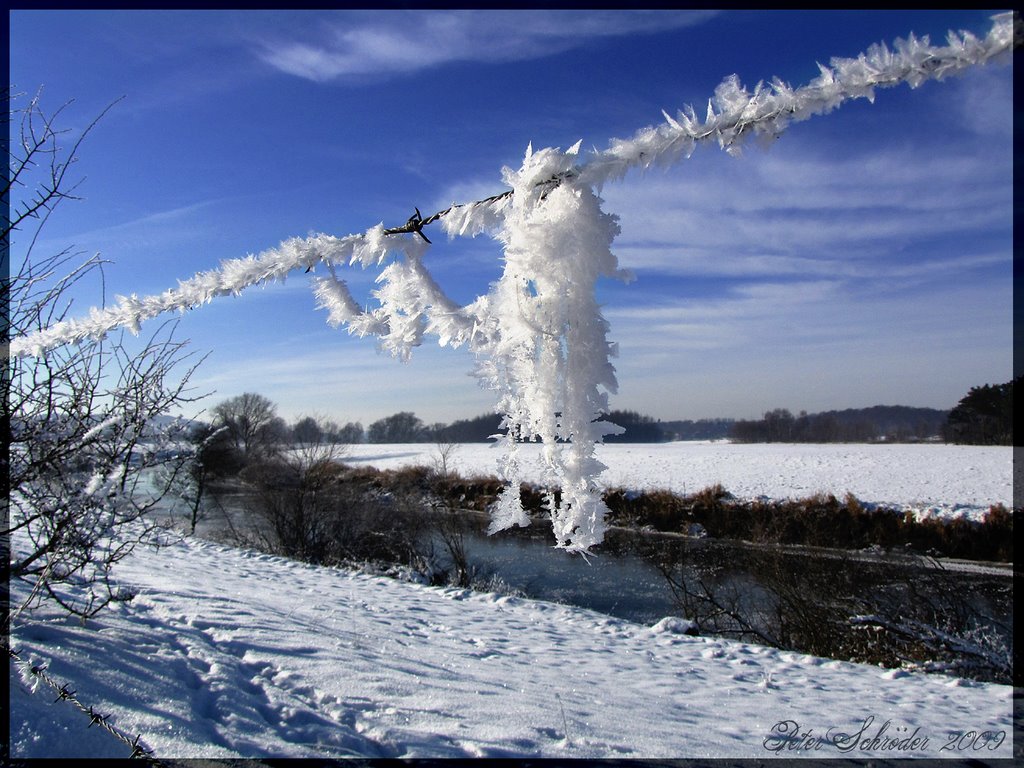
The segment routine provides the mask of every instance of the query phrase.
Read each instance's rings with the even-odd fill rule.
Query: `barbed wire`
[[[734,155],[752,133],[777,138],[790,124],[828,113],[850,99],[873,98],[875,89],[888,88],[904,83],[914,87],[929,79],[942,79],[1012,51],[1024,42],[1019,13],[1011,12],[993,15],[993,26],[983,40],[967,32],[949,35],[946,47],[936,47],[911,35],[907,40],[897,40],[893,51],[883,44],[874,45],[854,59],[831,59],[831,67],[820,66],[821,76],[796,89],[777,79],[747,91],[735,76],[725,79],[709,100],[706,119],[700,120],[690,106],[673,116],[663,111],[665,122],[640,129],[632,138],[611,140],[608,150],[593,153],[571,170],[539,183],[556,186],[569,177],[598,189],[608,181],[623,177],[630,169],[666,166],[690,156],[697,144],[717,142],[722,149]],[[411,234],[429,243],[423,228],[460,209],[467,215],[462,230],[470,224],[472,210],[512,197],[512,189],[472,203],[455,205],[424,218],[418,208],[402,226],[386,228],[382,225],[340,238],[321,234],[291,239],[256,256],[224,261],[219,269],[201,272],[158,295],[118,297],[115,307],[94,308],[83,319],[68,319],[9,340],[8,357],[38,356],[58,345],[100,338],[121,326],[137,334],[140,323],[166,311],[186,311],[220,296],[237,295],[250,286],[281,280],[294,268],[309,271],[318,264],[381,264],[388,253],[405,248],[393,235]]]
[[[131,749],[130,758],[141,759],[156,768],[171,768],[170,764],[164,762],[155,757],[152,750],[145,745],[139,733],[133,737],[109,721],[111,714],[100,714],[91,706],[85,705],[70,688],[68,683],[59,683],[46,672],[47,667],[44,663],[34,665],[22,658],[19,652],[7,645],[7,650],[12,661],[19,667],[43,682],[57,693],[57,697],[53,702],[66,701],[73,705],[89,718],[89,723],[86,727],[98,725]]]
[[[708,119],[701,125],[692,110],[676,119],[663,111],[665,122],[659,129],[643,128],[631,141],[640,144],[650,144],[651,134],[657,133],[670,145],[686,139],[695,143],[716,139],[727,151],[753,131],[780,131],[787,122],[798,121],[838,105],[834,95],[821,95],[822,104],[798,105],[791,100],[792,89],[777,81],[765,90],[759,85],[754,94],[741,91],[746,100],[741,109],[716,112],[709,103]],[[869,73],[857,72],[863,79],[842,98],[866,95],[874,88],[892,87],[901,83],[942,77],[988,59],[998,54],[1024,45],[1024,28],[1018,11],[993,16],[994,26],[985,42],[992,44],[989,51],[980,43],[974,51],[971,44],[978,41],[966,34],[955,42],[951,32],[950,45],[943,49],[931,49],[911,36],[909,41],[897,41],[897,48],[916,47],[921,50],[921,56],[906,55],[904,64],[894,72],[884,72],[877,62],[895,58],[884,45],[870,50],[871,63],[863,54],[855,60],[834,59],[833,64],[840,66],[854,63],[877,70]],[[630,142],[614,139],[608,151],[599,152],[578,168],[539,182],[537,186],[549,185],[556,186],[568,178],[585,177],[587,181],[599,184],[622,171],[607,168],[608,164],[649,165],[670,147],[662,146],[647,146],[625,159],[620,147]],[[431,244],[422,229],[458,209],[488,205],[512,196],[512,189],[474,202],[454,205],[423,219],[418,208],[404,225],[384,229],[384,235],[415,234]],[[834,85],[836,71],[822,66],[822,84]],[[822,87],[812,85],[801,89],[806,91]]]
[[[483,199],[469,203],[455,204],[424,219],[417,206],[414,214],[401,226],[383,229],[383,235],[416,234],[428,243],[432,242],[423,234],[422,229],[458,209],[489,205],[513,196],[515,190],[508,190]],[[550,186],[554,188],[567,179],[579,175],[574,171],[567,171],[537,183],[535,187]]]

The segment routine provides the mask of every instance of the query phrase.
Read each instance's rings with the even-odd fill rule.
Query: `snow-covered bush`
[[[185,388],[191,373],[183,343],[173,340],[167,327],[151,338],[142,351],[129,350],[118,342],[92,342],[73,348],[53,349],[34,359],[11,359],[3,384],[4,418],[9,427],[8,487],[9,511],[3,532],[18,535],[25,545],[12,548],[10,576],[34,581],[33,598],[49,596],[71,611],[89,617],[110,601],[127,597],[108,582],[110,567],[149,535],[154,525],[145,518],[184,471],[190,459],[183,422],[155,423],[157,417],[190,399]],[[40,296],[35,292],[49,269],[59,267],[60,258],[27,265],[11,279],[11,326],[18,328],[35,314],[53,312],[66,282]]]
[[[130,597],[109,581],[111,567],[152,531],[146,517],[188,460],[188,452],[181,449],[184,426],[175,422],[155,423],[154,418],[190,401],[187,385],[195,365],[182,343],[173,339],[173,326],[165,324],[142,346],[129,349],[117,339],[43,350],[34,357],[9,356],[2,382],[2,412],[9,445],[4,467],[8,504],[2,531],[10,545],[10,576],[34,584],[27,601],[17,611],[49,596],[74,613],[89,617],[111,601]],[[2,297],[7,339],[21,338],[59,323],[67,312],[75,284],[97,275],[102,266],[96,257],[81,263],[67,251],[37,260],[31,250],[39,229],[73,186],[66,176],[82,137],[64,152],[53,122],[33,100],[27,107],[11,110],[12,123],[20,122],[20,134],[10,144],[11,218],[5,219],[2,234],[4,251],[25,231],[25,258],[9,278]],[[168,469],[159,478],[156,468]]]

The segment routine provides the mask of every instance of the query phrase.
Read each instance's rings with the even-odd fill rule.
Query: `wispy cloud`
[[[130,248],[152,247],[157,244],[164,246],[179,245],[187,242],[200,240],[209,234],[210,227],[206,225],[205,213],[218,205],[221,200],[207,200],[166,210],[158,211],[107,226],[79,230],[53,236],[45,235],[34,244],[36,253],[81,249],[87,252],[100,251],[109,256],[122,252]],[[15,248],[16,254],[23,255]]]
[[[258,55],[268,64],[289,74],[319,82],[355,76],[410,73],[455,61],[502,62],[535,59],[582,46],[595,39],[657,32],[699,24],[714,14],[706,11],[605,11],[545,10],[515,11],[458,10],[454,11],[381,11],[370,13],[346,12],[324,18],[317,42],[265,38],[258,44]]]
[[[349,337],[343,332],[331,330],[331,354],[310,351],[309,336],[321,334],[317,330],[279,343],[232,353],[219,347],[200,371],[195,384],[199,391],[215,391],[206,407],[248,389],[257,389],[278,404],[282,416],[290,420],[305,414],[330,413],[343,420],[361,420],[367,427],[372,421],[401,410],[420,410],[419,415],[434,414],[431,418],[451,420],[488,412],[493,408],[493,394],[483,388],[471,374],[474,366],[472,355],[465,349],[452,350],[429,343],[417,349],[408,364],[377,352],[369,340]]]
[[[1008,78],[1004,69],[1000,65],[971,71],[950,84],[949,103],[953,105],[960,123],[967,131],[990,140],[994,138],[1005,139],[1013,134],[1013,119],[1007,119],[1007,106],[1014,103],[1012,77]]]
[[[655,305],[611,308],[605,311],[621,354],[615,362],[626,403],[672,403],[675,411],[693,417],[726,415],[752,418],[773,407],[814,410],[899,402],[947,408],[980,376],[1010,377],[1012,333],[1004,315],[1010,303],[1010,287],[948,285],[935,291],[913,295],[864,294],[848,290],[843,280],[813,280],[802,283],[764,282],[741,286],[723,295],[665,300]],[[665,380],[673,381],[671,397],[665,392]]]
[[[980,281],[972,283],[949,279],[927,291],[903,292],[875,290],[874,284],[859,286],[845,277],[819,277],[803,280],[751,278],[731,283],[728,287],[709,295],[666,297],[642,306],[628,305],[605,308],[604,314],[611,322],[616,340],[627,338],[629,346],[671,347],[672,328],[700,329],[720,344],[725,342],[799,345],[810,339],[845,339],[857,337],[883,342],[889,337],[906,344],[917,332],[934,339],[951,336],[951,329],[960,328],[980,336],[1006,330],[1003,316],[1013,290],[1009,280],[998,282]],[[976,259],[986,263],[991,259],[983,254]],[[906,270],[916,276],[917,269]],[[905,271],[897,267],[894,274]]]
[[[910,275],[920,270],[917,258],[942,271],[994,263],[1001,257],[990,239],[1004,234],[1009,247],[1012,173],[997,158],[942,156],[900,148],[842,159],[807,153],[772,152],[735,161],[725,158],[675,169],[663,177],[651,176],[605,188],[606,209],[621,215],[622,233],[614,246],[624,266],[682,275],[843,275],[849,277]],[[953,232],[978,235],[973,248],[953,259],[945,248],[927,254],[920,245]]]
[[[73,237],[81,241],[94,240],[106,240],[120,238],[133,237],[139,232],[150,232],[157,228],[163,228],[167,227],[178,228],[182,221],[192,219],[198,213],[209,209],[224,201],[218,200],[206,200],[166,210],[153,212],[128,221],[121,222],[117,224],[76,233]]]

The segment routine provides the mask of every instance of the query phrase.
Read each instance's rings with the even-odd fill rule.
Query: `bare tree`
[[[207,517],[204,503],[209,485],[223,465],[217,446],[225,428],[199,422],[189,429],[186,436],[192,452],[192,459],[183,472],[176,472],[173,467],[162,469],[161,480],[166,481],[183,512],[190,535],[195,535],[198,524]]]
[[[227,433],[246,463],[268,458],[276,453],[281,431],[281,423],[276,414],[276,405],[263,395],[247,392],[219,403],[212,411],[216,425],[227,427]]]
[[[305,416],[297,421],[292,427],[292,435],[295,442],[301,444],[310,444],[317,443],[330,436],[336,429],[331,425],[327,425],[321,426],[320,421],[312,416]]]
[[[72,181],[68,175],[83,141],[99,121],[117,102],[110,104],[75,138],[68,129],[57,129],[57,120],[72,102],[67,102],[51,115],[45,114],[39,104],[42,93],[37,93],[24,108],[11,107],[8,114],[9,130],[17,121],[18,129],[9,146],[8,157],[8,173],[3,189],[4,201],[10,205],[4,215],[3,228],[4,245],[9,248],[11,233],[24,229],[22,225],[33,225],[32,244],[49,216],[63,200],[79,199],[73,194],[79,182]],[[70,146],[61,145],[64,136],[70,136]]]
[[[336,438],[337,442],[348,444],[358,444],[363,442],[365,434],[362,424],[359,422],[347,422],[344,426],[339,428]]]
[[[435,476],[443,481],[449,480],[455,473],[455,464],[454,460],[459,448],[459,443],[439,437],[435,443],[435,449],[433,461],[433,468]]]
[[[432,530],[444,548],[451,565],[448,581],[452,586],[469,587],[478,574],[469,562],[465,536],[467,525],[461,514],[457,497],[453,494],[452,485],[460,479],[455,470],[455,458],[459,445],[440,436],[437,440],[430,477],[433,498],[429,505],[429,519]]]
[[[425,433],[423,422],[411,412],[399,412],[372,423],[368,429],[367,438],[369,443],[394,443],[417,442],[423,440]]]
[[[123,337],[40,351],[35,356],[8,357],[2,380],[2,416],[10,450],[4,457],[5,512],[2,530],[12,577],[33,583],[29,596],[17,608],[18,613],[48,596],[72,612],[88,618],[110,602],[131,597],[111,582],[111,567],[153,532],[146,515],[160,501],[168,486],[153,481],[155,467],[168,467],[165,477],[173,479],[189,459],[176,441],[182,425],[171,422],[158,427],[153,419],[193,400],[187,384],[198,363],[185,350],[185,343],[173,340],[173,324],[164,324],[138,349],[129,349]],[[74,199],[68,173],[81,142],[95,122],[67,145],[53,118],[43,114],[37,98],[8,114],[20,126],[9,147],[9,174],[5,192],[13,215],[4,218],[2,234],[5,259],[18,232],[23,250],[19,264],[5,280],[2,302],[5,350],[11,339],[52,326],[66,317],[74,288],[87,278],[102,277],[102,263],[97,257],[83,260],[68,250],[37,260],[32,251],[41,229],[62,200]]]

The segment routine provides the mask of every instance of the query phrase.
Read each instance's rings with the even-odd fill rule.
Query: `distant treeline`
[[[501,427],[502,416],[498,414],[487,414],[446,424],[442,423],[428,425],[410,412],[400,412],[371,423],[365,434],[365,442],[376,443],[426,442],[448,442],[459,443],[488,442],[496,435],[503,434]],[[605,420],[623,427],[624,433],[606,437],[606,442],[665,442],[678,440],[722,439],[728,437],[734,419],[715,419],[660,421],[633,411],[617,410],[604,415]]]
[[[988,445],[1013,445],[1013,389],[1020,377],[1007,383],[972,387],[951,411],[903,406],[882,406],[809,414],[802,412],[797,416],[784,409],[776,409],[765,413],[763,419],[735,421],[728,436],[736,442],[906,442],[934,439],[952,443]]]
[[[499,414],[493,413],[479,416],[469,419],[458,420],[449,424],[436,426],[430,431],[435,441],[456,443],[487,442],[495,435],[505,433],[500,427],[503,416]]]
[[[901,406],[878,405],[866,408],[835,410],[812,414],[801,411],[797,416],[782,408],[766,412],[760,420],[738,420],[726,418],[664,421],[630,410],[613,410],[602,418],[623,428],[622,434],[606,436],[606,443],[653,443],[686,440],[728,439],[745,443],[768,442],[815,443],[840,442],[914,442],[933,439],[956,443],[1005,445],[1013,443],[1012,412],[1014,380],[1005,384],[974,387],[952,410]],[[267,425],[279,441],[292,439],[302,443],[323,439],[347,443],[462,443],[487,442],[501,433],[502,415],[491,413],[447,423],[426,424],[412,412],[403,411],[373,422],[365,431],[359,422],[342,426],[305,417],[289,428],[279,417]],[[273,414],[273,405],[267,401],[268,412]]]
[[[607,414],[604,419],[625,429],[622,434],[606,436],[605,442],[620,442],[641,443],[664,442],[679,440],[704,440],[723,439],[729,436],[734,420],[722,418],[718,419],[682,420],[663,421],[629,410],[615,410]]]
[[[769,410],[761,420],[709,419],[664,421],[630,410],[614,410],[605,415],[603,419],[624,428],[621,434],[606,436],[605,443],[656,443],[683,440],[711,440],[728,438],[738,442],[867,442],[883,440],[896,442],[917,441],[944,435],[949,411],[901,406],[875,406],[868,408],[795,415],[784,409]],[[401,412],[375,422],[366,431],[365,440],[370,443],[443,442],[463,443],[487,442],[501,432],[501,415],[487,414],[446,424],[426,425],[411,412]]]
[[[776,409],[765,413],[761,420],[738,420],[733,425],[728,437],[735,441],[748,443],[765,442],[819,443],[836,442],[906,442],[937,438],[942,434],[950,411],[927,408],[879,405],[867,408],[830,411],[814,414],[803,412],[795,416],[787,409]]]
[[[737,442],[869,442],[876,441],[905,442],[936,438],[944,434],[950,411],[902,406],[874,406],[866,408],[808,414],[804,411],[795,416],[785,408],[769,411],[759,420],[712,419],[680,421],[660,421],[633,411],[613,411],[604,418],[625,428],[624,434],[606,437],[606,442],[660,442],[676,440],[705,440],[729,438]]]

